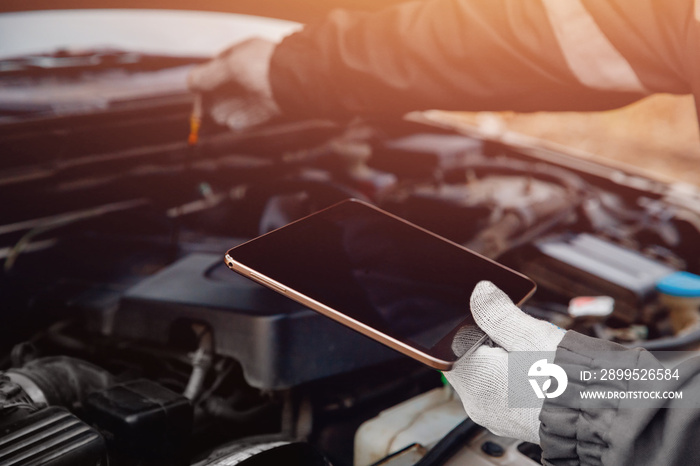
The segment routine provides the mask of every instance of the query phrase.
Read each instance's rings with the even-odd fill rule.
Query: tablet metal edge
[[[227,253],[225,259],[226,265],[232,270],[298,302],[348,327],[397,351],[421,362],[433,368],[443,371],[448,371],[452,369],[454,363],[436,358],[389,336],[369,326],[353,319],[342,313],[286,286],[234,260]],[[479,345],[474,345],[475,349]]]
[[[382,343],[399,352],[441,371],[450,371],[455,363],[433,357],[407,344],[393,338],[345,315],[286,286],[234,260],[226,253],[225,260],[228,267],[242,275],[253,280],[310,308],[336,321],[353,329],[366,336]],[[443,241],[465,250],[485,260],[508,270],[533,284],[532,288],[516,305],[520,306],[535,293],[537,286],[530,278],[497,262],[433,232],[410,222],[398,216],[385,211],[369,203],[356,199],[348,199],[294,221],[282,228],[302,221],[307,218],[333,208],[340,204],[347,202],[355,202],[373,209],[420,230]],[[490,337],[484,335],[465,356],[475,349]],[[241,246],[258,238],[254,238],[238,246]],[[275,230],[261,236],[272,234]]]

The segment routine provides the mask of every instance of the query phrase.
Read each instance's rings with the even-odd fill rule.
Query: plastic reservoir
[[[355,435],[354,454],[354,466],[369,466],[387,458],[391,454],[407,449],[404,456],[397,455],[382,462],[381,466],[395,466],[413,464],[421,457],[426,448],[430,449],[444,436],[466,418],[461,402],[450,386],[444,386],[430,391],[399,404],[382,412],[376,417],[362,424]],[[541,462],[532,460],[517,448],[523,445],[530,445],[517,440],[499,437],[485,430],[468,443],[453,457],[447,462],[445,466],[495,466],[499,465],[522,466],[535,466]],[[420,444],[420,448],[406,449],[413,444]]]
[[[450,386],[434,389],[381,412],[378,416],[362,424],[355,435],[354,454],[354,466],[368,466],[414,443],[418,443],[426,447],[434,445],[446,434],[466,418],[466,414],[459,399]]]

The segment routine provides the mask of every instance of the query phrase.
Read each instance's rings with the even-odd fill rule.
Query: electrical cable
[[[457,451],[465,446],[476,434],[480,432],[483,428],[470,419],[467,418],[448,433],[417,463],[413,466],[438,466],[443,464],[454,455]]]
[[[199,324],[193,324],[192,327],[199,337],[199,344],[197,349],[192,355],[192,363],[193,369],[185,391],[183,392],[183,396],[193,401],[197,399],[203,390],[206,376],[211,366],[214,347],[213,336],[210,330],[207,326]]]
[[[3,267],[5,273],[10,272],[20,255],[30,244],[34,238],[44,233],[85,220],[105,215],[111,213],[124,211],[137,207],[149,204],[144,200],[134,200],[107,204],[102,206],[64,214],[39,220],[28,232],[23,235],[11,249],[7,256]]]

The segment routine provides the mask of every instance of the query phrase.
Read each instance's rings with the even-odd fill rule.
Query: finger
[[[478,327],[473,325],[469,325],[461,328],[454,337],[451,346],[453,352],[456,356],[461,357],[472,349],[481,341],[485,334],[483,330]]]
[[[213,104],[210,111],[212,118],[218,123],[226,126],[235,131],[241,131],[268,121],[276,115],[276,110],[268,105],[257,96],[248,96],[246,97],[234,97],[219,101]]]
[[[190,90],[194,92],[210,92],[224,85],[229,78],[229,73],[225,58],[217,58],[193,68],[188,75],[187,80],[187,84]]]
[[[502,348],[490,347],[482,345],[472,353],[460,359],[455,365],[452,370],[444,373],[447,380],[459,395],[468,414],[477,422],[495,405],[503,405],[507,384],[507,352]]]
[[[530,408],[511,408],[509,399],[510,395],[508,382],[509,356],[505,349],[482,345],[473,353],[459,360],[452,371],[444,373],[445,377],[458,394],[466,412],[473,421],[487,428],[493,433],[506,437],[521,439],[539,444],[539,416],[542,406]]]
[[[462,395],[466,395],[470,398],[479,398],[478,393],[483,388],[492,391],[496,388],[505,387],[507,373],[507,352],[502,348],[482,345],[472,353],[459,359],[452,370],[443,373],[452,386]]]
[[[470,304],[473,317],[478,326],[496,343],[508,351],[555,351],[565,332],[557,327],[547,322],[536,319],[528,315],[515,306],[508,296],[491,282],[482,280],[475,288],[471,296]]]

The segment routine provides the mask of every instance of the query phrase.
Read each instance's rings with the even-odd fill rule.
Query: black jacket
[[[651,93],[700,94],[700,4],[695,0],[428,0],[403,4],[377,13],[336,11],[325,20],[288,37],[276,49],[271,63],[270,76],[274,97],[287,114],[334,117],[360,113],[402,113],[413,110],[434,109],[459,110],[569,111],[600,110],[623,106]]]
[[[700,358],[694,357],[678,366],[680,377],[652,385],[649,380],[620,380],[602,383],[580,382],[579,372],[583,370],[601,374],[602,369],[655,369],[663,367],[650,353],[641,349],[629,349],[617,344],[589,337],[569,331],[558,347],[554,363],[563,368],[567,373],[570,385],[561,397],[546,400],[540,415],[540,442],[543,449],[543,459],[545,465],[613,465],[617,466],[686,465],[700,464],[700,444],[697,439],[700,432],[700,406],[693,406],[700,391]],[[639,400],[624,401],[616,399],[598,400],[595,408],[581,406],[580,392],[595,386],[611,390],[629,391],[646,390],[653,386],[665,391],[682,392],[686,400],[661,400],[652,407],[642,408]]]

